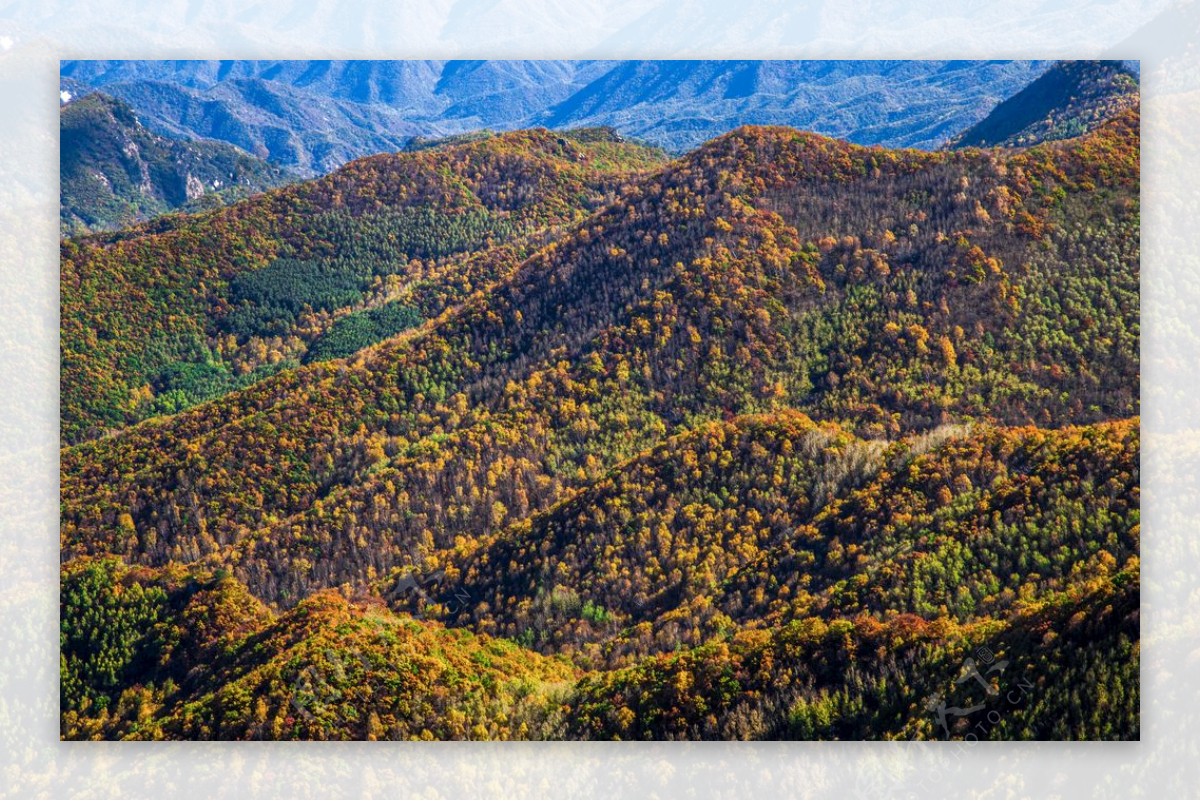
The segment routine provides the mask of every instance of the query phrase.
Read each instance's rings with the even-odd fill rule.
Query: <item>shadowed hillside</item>
[[[1064,61],[1056,64],[1037,80],[997,106],[987,117],[951,140],[950,147],[1024,146],[1082,135],[1139,102],[1138,78],[1125,65],[1116,61]]]

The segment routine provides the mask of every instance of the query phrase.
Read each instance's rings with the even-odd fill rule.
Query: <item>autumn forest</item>
[[[605,127],[477,131],[353,160],[329,173],[128,222],[61,239],[61,734],[64,739],[1137,739],[1139,735],[1139,115],[1134,80],[1110,62],[1064,62],[1041,89],[1001,106],[981,129],[1005,144],[919,149],[861,145],[781,125],[743,125],[680,153]],[[1053,115],[1028,105],[1051,96]]]

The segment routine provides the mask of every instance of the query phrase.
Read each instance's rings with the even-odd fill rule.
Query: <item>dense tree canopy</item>
[[[987,737],[1136,738],[1138,733],[1139,374],[1138,113],[1131,109],[1087,136],[1023,150],[899,151],[860,147],[784,128],[742,127],[676,160],[606,136],[520,131],[361,160],[330,176],[216,211],[63,243],[63,724],[65,737],[398,738],[961,737],[972,707],[988,710],[1031,681]]]

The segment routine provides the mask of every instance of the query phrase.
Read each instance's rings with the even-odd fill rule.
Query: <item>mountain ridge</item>
[[[309,175],[323,173],[360,155],[401,148],[413,136],[440,137],[482,128],[503,130],[545,125],[556,128],[608,126],[678,153],[687,150],[741,122],[786,124],[870,144],[935,146],[985,115],[998,100],[1015,92],[1047,68],[1048,62],[599,61],[357,62],[63,62],[60,72],[64,78],[115,94],[130,102],[160,134],[226,139],[254,154]]]

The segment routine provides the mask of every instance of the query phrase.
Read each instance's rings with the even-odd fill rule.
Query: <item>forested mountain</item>
[[[560,136],[537,130],[478,140],[464,147],[371,157],[318,181],[295,185],[228,208],[187,217],[161,218],[116,234],[62,242],[62,436],[71,441],[158,414],[171,413],[300,362],[345,355],[434,316],[510,269],[558,226],[576,221],[607,200],[628,175],[665,160],[661,152],[588,130]]]
[[[323,174],[356,157],[400,148],[413,137],[441,137],[488,128],[501,131],[540,126],[561,129],[607,126],[675,152],[683,152],[742,123],[785,124],[860,143],[932,148],[984,117],[996,102],[1024,88],[1051,64],[1043,61],[501,61],[65,61],[60,66],[64,82],[100,89],[131,104],[150,128],[171,137],[220,139],[301,174]]]
[[[1130,68],[1119,61],[1066,61],[1057,63],[1031,84],[1001,103],[985,118],[951,141],[950,146],[1026,146],[1045,141],[1074,137],[1086,133],[1139,102],[1138,80]]]
[[[1130,108],[1084,137],[1013,151],[969,149],[934,152],[863,147],[784,127],[739,127],[674,160],[604,131],[507,133],[355,162],[329,176],[217,210],[63,243],[63,733],[65,737],[391,738],[953,737],[986,720],[978,738],[1136,738],[1138,734],[1139,370],[1138,111]],[[203,368],[238,376],[180,392],[177,376]]]
[[[69,235],[123,227],[171,210],[218,205],[285,183],[290,177],[286,172],[225,143],[213,141],[176,141],[146,131],[128,104],[97,92],[67,102],[60,110],[60,163],[61,179],[60,220],[63,233]]]
[[[997,430],[904,440],[884,450],[797,417],[712,424],[625,469],[471,556],[452,555],[443,570],[407,584],[412,604],[427,603],[428,615],[394,614],[379,603],[324,590],[276,613],[221,570],[128,568],[116,560],[68,562],[63,575],[63,732],[66,737],[285,739],[797,738],[846,739],[977,737],[1031,739],[1124,738],[1137,735],[1138,609],[1136,426],[1126,423],[1053,432]],[[882,490],[901,491],[906,503],[839,530]],[[646,470],[668,466],[667,481],[687,488],[677,500]],[[996,477],[989,489],[964,489],[971,475]],[[699,456],[703,478],[690,482],[686,463]],[[437,606],[459,625],[449,628],[429,618]],[[441,585],[460,569],[466,581],[452,592]],[[479,580],[510,585],[498,593],[481,587]]]

